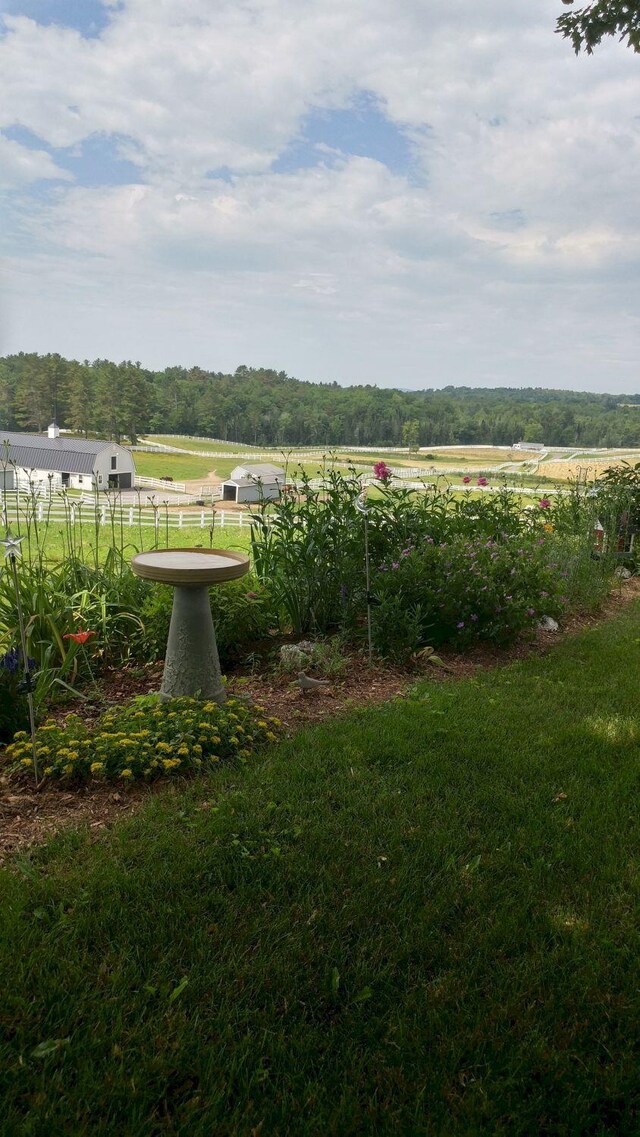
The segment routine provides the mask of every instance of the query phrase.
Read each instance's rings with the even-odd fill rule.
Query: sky
[[[0,355],[20,351],[57,352],[71,359],[134,359],[153,369],[178,364],[231,372],[241,364],[281,369],[301,379],[402,388],[534,386],[621,393],[640,392],[640,57],[612,40],[580,58],[554,30],[561,0],[126,0],[0,0]]]

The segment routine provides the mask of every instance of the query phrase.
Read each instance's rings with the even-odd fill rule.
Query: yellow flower
[[[244,728],[240,725],[239,724],[236,728],[236,731],[239,733],[244,733]]]
[[[263,720],[259,720],[257,724],[259,728],[266,729],[267,727],[267,722]]]
[[[93,775],[102,771],[104,767],[104,763],[97,761],[91,764],[90,771]]]
[[[187,746],[185,745],[181,745],[177,751],[177,755],[185,756],[189,754],[189,750]]]
[[[27,732],[23,731],[17,731],[14,736],[14,740],[25,739],[28,737]],[[44,727],[41,729],[46,729],[48,728]],[[50,727],[47,729],[52,729]]]
[[[52,774],[54,770],[54,767],[50,766],[46,766],[44,770],[44,776],[48,776]]]
[[[219,744],[221,740],[219,735],[214,735],[212,738],[212,742],[215,744]]]
[[[34,761],[30,758],[24,758],[22,759],[21,760],[21,765],[28,767],[32,766]]]
[[[126,768],[121,771],[120,777],[125,778],[132,778],[133,776],[132,770],[130,768]]]
[[[266,737],[269,741],[273,742],[277,741],[277,736],[272,732],[267,732]]]
[[[65,775],[69,775],[73,773],[73,766],[74,765],[68,764],[63,767],[63,772]]]
[[[544,529],[547,533],[551,533],[555,530],[553,525],[549,523],[545,523],[543,527]]]
[[[204,711],[209,713],[215,710],[216,706],[213,702],[207,702],[203,707]]]
[[[160,741],[156,745],[156,750],[171,753],[171,747],[168,743]]]

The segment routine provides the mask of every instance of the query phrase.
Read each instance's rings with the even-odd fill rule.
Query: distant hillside
[[[240,366],[233,375],[193,368],[172,367],[156,373],[129,361],[69,361],[58,356],[21,353],[0,359],[0,429],[43,430],[55,415],[60,426],[132,441],[145,432],[201,435],[266,446],[399,445],[416,442],[420,446],[485,443],[506,446],[521,438],[553,445],[588,447],[640,447],[640,395],[629,395],[623,404],[617,396],[542,389],[500,389],[454,388],[415,390],[301,382],[283,372]]]

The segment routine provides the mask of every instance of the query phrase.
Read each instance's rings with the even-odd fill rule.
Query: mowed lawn
[[[162,791],[136,817],[93,844],[85,834],[67,834],[3,871],[0,932],[3,1134],[179,1135],[464,1135],[637,1134],[640,1130],[640,941],[639,698],[640,610],[636,604],[617,619],[529,660],[457,683],[420,682],[409,697],[304,731],[243,767],[223,768],[204,781]]]

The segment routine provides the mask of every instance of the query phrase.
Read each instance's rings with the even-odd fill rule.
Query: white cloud
[[[99,39],[85,40],[75,31],[9,16],[0,46],[0,126],[23,125],[53,147],[76,147],[93,134],[113,135],[140,172],[137,185],[59,186],[46,202],[21,203],[21,227],[32,251],[16,267],[16,327],[27,325],[21,306],[41,309],[42,336],[36,345],[17,331],[9,345],[89,354],[134,355],[162,365],[170,342],[180,345],[183,356],[215,367],[264,358],[304,376],[398,382],[401,386],[479,381],[534,382],[544,341],[544,382],[636,388],[638,239],[636,186],[640,170],[638,58],[616,44],[604,45],[592,59],[575,59],[568,44],[553,34],[557,0],[534,6],[526,0],[429,0],[283,0],[127,0]],[[420,177],[409,180],[374,160],[325,152],[327,165],[276,175],[271,163],[299,133],[304,117],[313,107],[345,107],[361,91],[371,91],[392,121],[411,138]],[[61,176],[49,154],[2,140],[12,181]],[[56,319],[47,315],[46,278],[56,288]],[[207,179],[207,172],[224,166],[234,172],[228,181]],[[78,316],[78,306],[109,314],[99,322]],[[404,374],[388,375],[395,350]],[[55,326],[57,342],[44,342]]]
[[[0,189],[14,189],[42,179],[52,179],[71,180],[68,173],[58,167],[46,151],[38,149],[29,149],[12,140],[0,135]]]

